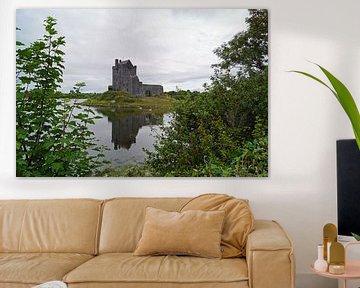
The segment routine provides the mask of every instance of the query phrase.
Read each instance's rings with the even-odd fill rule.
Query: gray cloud
[[[111,82],[111,68],[115,58],[124,59],[131,59],[134,65],[138,66],[139,79],[145,83],[158,83],[164,85],[165,90],[173,90],[177,86],[183,89],[200,89],[203,83],[207,82],[212,72],[210,65],[219,61],[213,53],[214,49],[230,39],[237,33],[245,29],[245,18],[248,14],[247,10],[241,9],[18,9],[17,14],[17,24],[22,30],[17,32],[17,39],[29,43],[42,36],[42,22],[49,14],[58,20],[57,28],[60,34],[66,37],[64,82],[61,90],[66,91],[72,88],[73,84],[84,80],[87,84],[86,91],[104,91]]]

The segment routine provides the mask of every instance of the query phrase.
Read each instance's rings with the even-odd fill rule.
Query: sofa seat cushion
[[[62,280],[63,276],[78,266],[92,258],[93,256],[85,254],[59,253],[0,253],[0,286],[5,283],[32,284],[38,284],[49,281],[56,280]]]
[[[156,287],[162,287],[160,283],[206,283],[232,283],[236,282],[239,288],[239,282],[243,282],[247,285],[248,276],[247,265],[244,259],[209,259],[197,257],[181,256],[135,256],[130,253],[111,253],[98,256],[78,267],[65,276],[63,280],[68,283],[72,284],[81,283],[99,283],[103,282],[112,283],[121,282],[130,284],[133,283],[144,284],[144,287],[149,287],[149,283],[160,284]],[[201,287],[196,285],[193,287]]]

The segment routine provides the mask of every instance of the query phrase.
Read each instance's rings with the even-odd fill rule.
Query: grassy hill
[[[160,110],[165,111],[169,111],[171,108],[173,100],[172,98],[164,94],[164,95],[149,97],[137,97],[131,96],[127,93],[120,91],[108,91],[101,94],[97,94],[93,96],[89,97],[82,103],[83,105],[99,107],[112,107],[128,109],[133,110],[137,109],[144,110],[158,111]]]

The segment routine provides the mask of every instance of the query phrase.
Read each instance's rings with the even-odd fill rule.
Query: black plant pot
[[[347,236],[351,236],[351,232],[358,234],[360,234],[360,152],[355,140],[352,139],[348,140],[337,140],[337,198],[338,220],[338,231],[339,235]]]

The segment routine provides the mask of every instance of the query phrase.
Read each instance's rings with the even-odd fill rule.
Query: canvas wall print
[[[16,176],[21,177],[268,177],[268,10],[262,9],[178,9],[17,9],[16,17]]]

